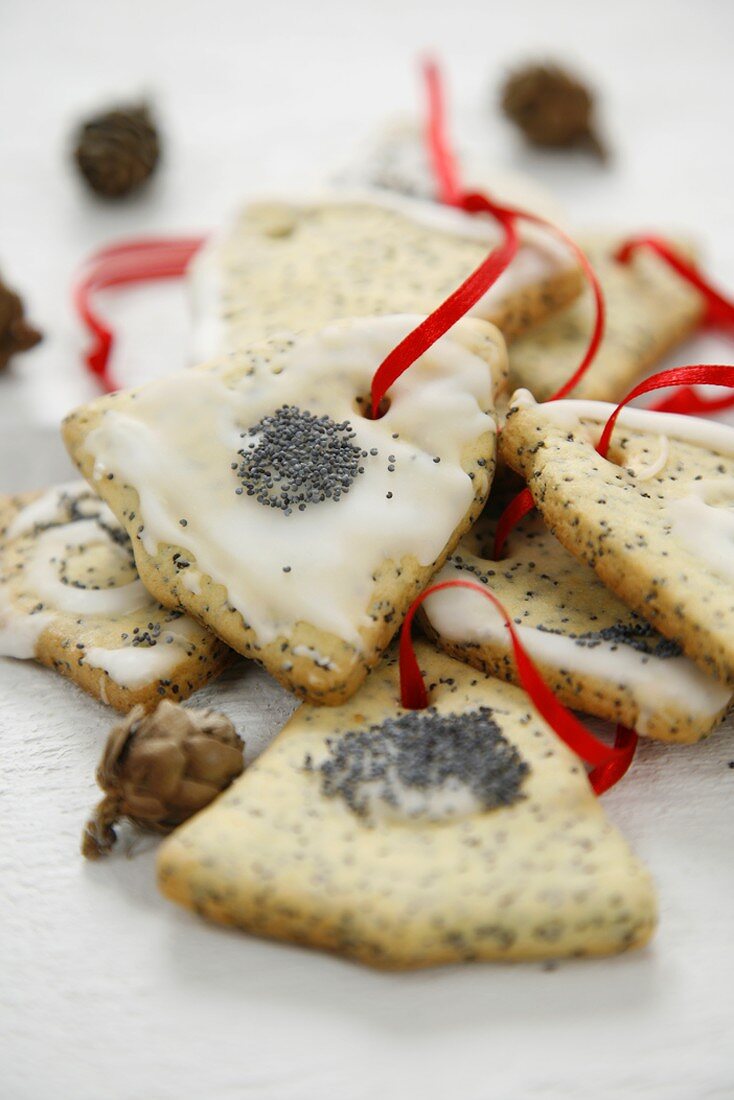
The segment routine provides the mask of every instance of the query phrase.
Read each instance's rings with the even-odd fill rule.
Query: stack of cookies
[[[645,943],[655,927],[656,901],[650,876],[603,814],[580,760],[560,741],[519,686],[506,630],[488,603],[464,588],[441,591],[426,600],[418,658],[431,698],[427,711],[401,707],[394,639],[412,601],[434,581],[467,576],[500,597],[547,682],[566,705],[637,728],[641,735],[682,744],[707,736],[726,712],[734,689],[734,428],[679,416],[635,410],[622,413],[606,460],[594,448],[615,399],[701,321],[702,299],[654,257],[616,265],[611,239],[594,239],[588,247],[607,294],[609,324],[601,351],[572,400],[542,404],[576,365],[589,334],[590,310],[577,263],[538,233],[526,231],[517,258],[484,299],[391,386],[379,420],[369,416],[371,378],[388,353],[477,266],[497,237],[493,226],[424,200],[372,190],[298,201],[254,203],[199,256],[192,275],[201,366],[85,405],[63,423],[64,440],[85,481],[6,501],[0,510],[0,647],[12,656],[35,657],[118,709],[188,696],[239,654],[257,662],[304,702],[272,744],[229,790],[164,843],[158,863],[163,893],[213,919],[264,935],[327,948],[381,967],[410,967],[468,959],[530,959],[616,952]],[[504,559],[493,561],[491,539],[512,471],[527,482],[538,509],[511,534]]]

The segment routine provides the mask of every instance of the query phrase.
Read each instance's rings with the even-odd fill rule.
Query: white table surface
[[[614,960],[544,966],[467,966],[403,975],[374,974],[344,961],[211,928],[158,897],[153,878],[154,842],[124,835],[119,854],[102,864],[86,865],[77,854],[80,829],[96,797],[93,774],[111,713],[46,671],[27,663],[0,661],[0,885],[0,1099],[5,1100],[171,1100],[178,1097],[273,1100],[441,1100],[633,1098],[696,1100],[734,1095],[732,803],[734,742],[729,728],[698,747],[670,749],[645,743],[627,781],[606,796],[604,806],[657,876],[661,907],[660,932],[647,950]],[[215,226],[248,190],[310,183],[390,112],[411,110],[416,98],[414,57],[421,48],[439,48],[449,72],[455,113],[499,166],[531,172],[554,191],[577,225],[678,229],[694,234],[723,285],[734,286],[733,149],[730,134],[734,8],[727,0],[609,4],[517,2],[502,8],[482,0],[372,0],[370,4],[176,0],[5,0],[0,9],[0,269],[21,289],[47,340],[0,377],[0,490],[40,485],[68,473],[55,428],[61,414],[94,391],[79,365],[83,339],[69,306],[69,283],[77,263],[91,248],[114,237],[153,231],[190,231]],[[508,62],[537,54],[562,56],[586,70],[604,90],[604,125],[616,157],[608,170],[581,158],[547,157],[526,151],[486,104]],[[148,195],[113,208],[87,197],[64,162],[66,136],[75,118],[107,99],[143,93],[155,102],[167,133],[165,168]],[[184,363],[188,336],[180,286],[109,295],[104,306],[122,332],[115,367],[127,383]],[[230,713],[254,753],[281,724],[293,702],[254,668],[242,666],[196,698]],[[731,359],[731,346],[707,337],[679,352],[675,362]]]

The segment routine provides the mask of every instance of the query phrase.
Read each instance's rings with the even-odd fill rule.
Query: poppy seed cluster
[[[235,490],[239,495],[246,493],[265,506],[281,509],[287,516],[295,508],[303,512],[308,505],[330,500],[338,501],[347,492],[358,475],[365,471],[361,461],[368,456],[354,441],[356,435],[349,420],[338,423],[326,415],[317,416],[296,406],[285,405],[273,414],[265,417],[240,436],[248,441],[238,452],[241,461],[231,464],[242,487]]]
[[[467,788],[485,811],[510,804],[521,798],[520,787],[530,768],[515,747],[504,737],[488,706],[475,711],[462,714],[438,714],[434,708],[406,713],[363,730],[351,731],[338,739],[328,742],[329,756],[316,767],[307,759],[306,768],[320,772],[323,795],[342,798],[357,815],[367,815],[371,796],[392,806],[399,807],[401,788],[425,792],[439,790],[449,783]]]
[[[595,632],[584,633],[578,637],[579,644],[594,645],[601,641],[617,644],[624,644],[641,653],[659,658],[680,657],[683,651],[677,643],[661,636],[650,624],[643,622],[635,623],[618,623]]]
[[[536,628],[542,632],[564,636],[573,640],[577,645],[588,648],[594,648],[605,642],[614,646],[625,645],[644,655],[663,659],[682,656],[683,651],[679,644],[660,635],[650,623],[640,622],[619,622],[595,631],[589,631],[579,634],[538,624]]]

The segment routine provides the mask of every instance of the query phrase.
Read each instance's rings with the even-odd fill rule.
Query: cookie
[[[662,636],[603,585],[593,570],[566,551],[535,512],[513,530],[501,562],[492,560],[495,522],[485,513],[448,560],[434,582],[468,579],[490,587],[517,625],[521,642],[540,670],[546,682],[565,705],[622,724],[654,739],[681,743],[697,741],[711,731],[731,703],[732,691],[704,674],[675,644]],[[465,588],[452,588],[431,595],[422,606],[423,622],[429,634],[448,654],[503,679],[518,683],[510,639],[504,624],[489,603]]]
[[[411,198],[432,202],[438,201],[435,173],[429,159],[424,127],[404,116],[389,121],[351,150],[347,160],[332,173],[332,184],[347,189],[375,189],[379,192],[394,192]],[[483,156],[477,144],[461,143],[456,153],[457,167],[464,191],[484,191],[501,203],[531,211],[559,224],[564,220],[563,213],[555,199],[535,180],[519,172],[497,169],[495,161]]]
[[[72,414],[63,428],[70,454],[131,534],[139,573],[148,589],[166,605],[184,607],[236,650],[257,660],[286,687],[312,702],[339,703],[351,695],[388,644],[409,605],[476,518],[489,492],[495,457],[494,390],[504,385],[506,357],[501,334],[483,321],[464,321],[434,345],[390,388],[388,410],[380,420],[365,419],[372,375],[385,356],[419,322],[417,317],[381,317],[338,322],[315,334],[273,338],[203,369],[191,369],[134,391],[105,398]]]
[[[525,480],[550,530],[574,556],[592,566],[605,585],[687,655],[708,675],[734,687],[734,429],[724,424],[686,416],[625,408],[619,419],[606,460],[593,449],[614,406],[599,402],[562,401],[537,405],[527,391],[518,391],[514,396],[501,439],[503,457]]]
[[[604,337],[593,363],[573,391],[573,397],[607,401],[619,401],[639,377],[649,372],[665,355],[694,331],[702,320],[705,304],[704,298],[653,253],[642,251],[628,264],[617,263],[612,256],[621,241],[612,237],[597,235],[579,240],[600,280],[606,303],[606,324]],[[545,400],[558,390],[574,371],[585,353],[593,323],[593,298],[590,289],[568,307],[513,343],[510,354],[511,384],[531,391],[538,400]],[[683,254],[690,250],[680,245]]]
[[[158,882],[165,895],[207,917],[261,935],[327,949],[381,968],[411,968],[469,960],[525,960],[615,953],[645,943],[657,920],[654,890],[647,872],[606,818],[589,785],[583,766],[540,718],[523,691],[461,664],[423,644],[417,651],[430,688],[431,707],[409,712],[399,706],[397,658],[390,654],[350,702],[337,709],[301,706],[265,753],[213,805],[174,833],[163,845],[158,858]]]
[[[398,196],[343,193],[319,201],[253,203],[245,207],[228,231],[213,239],[197,257],[191,268],[195,329],[195,350],[199,361],[248,346],[254,341],[285,331],[311,331],[339,318],[405,313],[430,314],[485,259],[489,249],[502,238],[496,224],[455,210]],[[537,230],[523,229],[523,245],[509,268],[471,312],[498,325],[507,338],[523,331],[559,310],[582,291],[581,271],[562,245]]]
[[[180,611],[163,607],[147,592],[137,574],[130,539],[107,506],[81,481],[19,496],[0,498],[0,655],[35,660],[69,678],[94,697],[124,713],[138,703],[151,710],[164,696],[181,701],[214,678],[234,656],[215,636]]]

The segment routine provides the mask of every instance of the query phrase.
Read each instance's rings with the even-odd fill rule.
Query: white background
[[[73,272],[91,248],[112,238],[149,231],[194,231],[218,225],[245,193],[272,185],[308,186],[390,113],[409,112],[417,106],[416,54],[436,48],[446,66],[457,129],[471,129],[481,153],[501,167],[530,172],[554,191],[576,225],[679,229],[697,238],[721,284],[734,287],[731,114],[734,7],[729,1],[613,3],[375,0],[371,3],[148,0],[4,0],[0,5],[0,270],[21,289],[47,340],[0,377],[0,490],[35,486],[67,475],[54,427],[62,413],[94,391],[79,367],[83,340],[68,303]],[[0,1099],[5,1100],[167,1100],[183,1096],[277,1100],[402,1100],[647,1097],[671,1100],[730,1097],[734,1092],[732,919],[734,915],[731,732],[686,750],[644,745],[631,776],[604,803],[656,875],[661,897],[661,930],[649,950],[615,960],[545,967],[464,967],[407,975],[380,975],[325,956],[253,940],[207,926],[163,901],[154,890],[152,843],[123,841],[119,857],[88,866],[77,855],[78,832],[95,798],[93,774],[110,713],[42,669],[3,660],[0,664],[1,807],[0,882]],[[603,91],[602,124],[616,156],[608,169],[585,159],[527,153],[493,107],[498,83],[512,61],[548,54],[578,65]],[[156,184],[141,198],[108,208],[87,196],[68,165],[67,142],[74,120],[111,99],[148,95],[165,131],[167,157]],[[108,296],[103,306],[122,330],[115,368],[129,382],[182,364],[188,333],[182,289],[171,286]],[[290,701],[252,669],[240,669],[203,696],[232,715],[253,752],[289,711]],[[710,338],[695,342],[671,361],[731,360],[731,345]]]

